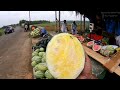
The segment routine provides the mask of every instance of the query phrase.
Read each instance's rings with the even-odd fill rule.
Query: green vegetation
[[[44,23],[50,23],[50,21],[43,20],[39,20],[31,21],[30,22],[26,20],[20,20],[19,23],[20,26],[22,23],[30,23],[31,25]]]
[[[56,29],[56,23],[54,22],[48,22],[50,23],[44,22],[46,23],[36,24],[33,25],[38,26],[45,27],[47,31],[55,31]],[[77,25],[78,25],[77,29],[79,30],[77,31],[81,31],[81,21],[76,21]],[[69,30],[71,30],[71,23],[74,21],[67,21],[68,29]],[[84,22],[86,23],[85,28],[86,26],[86,30],[89,30],[89,21]],[[82,21],[82,30],[84,25]],[[59,29],[59,25],[57,24],[58,25],[57,30]]]
[[[0,28],[0,35],[1,37],[4,33],[4,29]]]

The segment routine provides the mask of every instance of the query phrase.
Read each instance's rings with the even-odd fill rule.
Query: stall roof
[[[77,13],[84,14],[89,20],[94,22],[95,20],[96,15],[100,15],[100,16],[104,15],[106,16],[110,16],[111,14],[120,16],[120,9],[114,8],[82,8],[78,10],[77,9],[76,13],[79,14]],[[107,15],[105,15],[105,14],[106,14]]]

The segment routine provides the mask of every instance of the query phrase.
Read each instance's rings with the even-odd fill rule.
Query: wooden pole
[[[55,11],[55,16],[56,28],[56,33],[57,31],[57,11]]]
[[[82,13],[81,15],[81,32],[82,30]]]
[[[85,30],[85,14],[84,16],[84,32]]]
[[[61,14],[60,16],[60,10],[59,13],[59,33],[60,31],[60,18]]]

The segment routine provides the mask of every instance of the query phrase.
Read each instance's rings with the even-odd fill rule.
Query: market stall
[[[119,77],[120,75],[120,56],[120,48],[119,46],[110,44],[110,40],[113,40],[108,38],[110,37],[105,37],[103,34],[104,31],[106,32],[108,31],[103,30],[104,29],[105,29],[103,25],[101,23],[97,23],[97,19],[95,22],[96,15],[95,12],[91,15],[92,14],[88,13],[88,10],[85,10],[86,12],[83,11],[84,15],[87,16],[91,21],[92,19],[92,23],[95,23],[95,29],[89,33],[85,33],[81,35],[77,34],[78,35],[72,35],[72,37],[76,37],[77,38],[84,49],[85,52],[92,58],[91,61],[93,62],[92,65],[93,68],[91,72],[95,74],[97,78],[102,79],[103,79],[105,75],[104,71],[106,70],[110,72],[111,73],[116,73]],[[33,66],[33,70],[34,78],[47,79],[54,79],[53,75],[55,74],[51,73],[53,74],[49,73],[52,72],[48,70],[48,65],[46,63],[46,49],[49,42],[55,35],[59,35],[56,33],[51,33],[46,36],[48,37],[40,37],[38,32],[39,32],[38,30],[34,30],[35,33],[31,33],[34,39],[32,39],[33,46],[32,61],[31,65]],[[34,38],[34,36],[38,36],[38,38]],[[50,51],[53,51],[50,49],[49,47]],[[100,18],[98,17],[97,17],[98,19]],[[107,35],[110,36],[110,34]],[[72,44],[74,45],[73,42]],[[50,67],[49,69],[51,70]],[[77,42],[76,40],[75,42]],[[53,57],[52,59],[54,59]],[[47,72],[47,76],[46,74]],[[66,36],[67,38],[67,35]],[[56,48],[57,50],[57,47]]]
[[[103,55],[101,55],[99,51],[95,51],[91,48],[87,46],[88,41],[83,38],[83,36],[75,35],[74,36],[78,38],[78,39],[82,44],[85,51],[88,55],[94,59],[92,62],[94,63],[93,67],[94,71],[93,72],[97,73],[96,75],[101,72],[101,73],[105,75],[104,70],[104,66],[105,68],[106,69],[112,73],[114,72],[115,73],[118,75],[120,75],[119,68],[120,70],[119,63],[120,63],[119,58],[118,60],[120,54],[119,53],[115,53],[109,57],[107,57]],[[49,37],[45,38],[41,37],[37,38],[32,38],[32,40],[33,46],[37,45],[40,46],[35,48],[34,47],[33,52],[37,49],[41,47],[42,44],[43,46],[43,47],[47,45],[47,44],[53,36],[57,34],[54,33],[51,33],[49,34],[51,38],[49,38],[49,41],[48,38]],[[100,77],[102,80],[104,77],[103,75],[102,78]],[[33,68],[33,72],[35,73],[35,71]],[[48,42],[45,42],[47,39],[48,41]],[[95,60],[98,62],[93,61]],[[103,66],[103,67],[101,66],[102,64]],[[95,68],[99,67],[98,68],[98,69]],[[99,74],[98,77],[100,76]],[[35,76],[34,77],[35,79]],[[52,76],[51,77],[52,79]]]

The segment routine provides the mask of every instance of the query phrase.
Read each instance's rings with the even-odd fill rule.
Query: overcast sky
[[[29,12],[27,11],[0,11],[0,27],[4,26],[5,25],[15,24],[19,22],[19,20],[25,19],[23,20],[29,20]],[[54,21],[55,19],[55,11],[31,11],[31,20],[47,20]],[[80,16],[76,16],[75,12],[65,11],[61,11],[61,18],[62,22],[64,20],[80,20]],[[86,20],[88,20],[87,18]],[[58,15],[58,12],[57,13]]]

